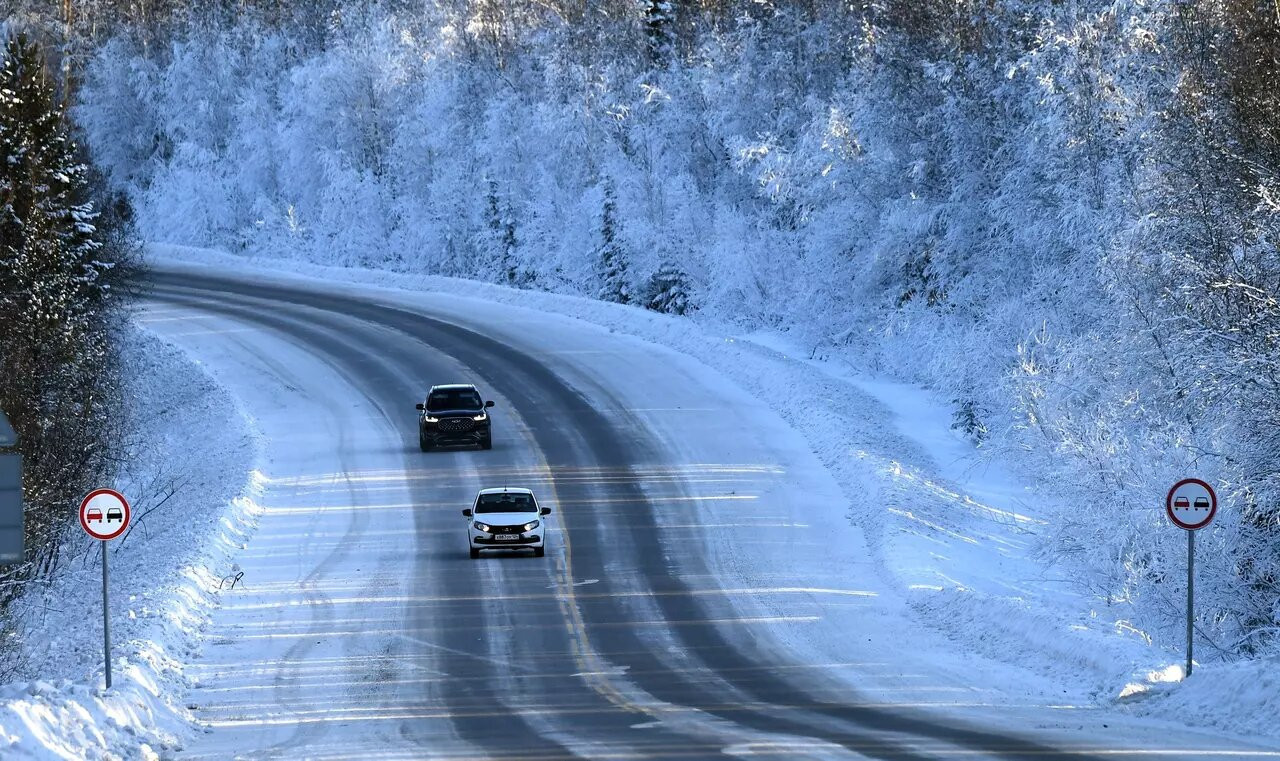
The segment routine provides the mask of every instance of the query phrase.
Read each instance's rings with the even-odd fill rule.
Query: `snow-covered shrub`
[[[646,309],[668,314],[683,315],[691,311],[694,307],[691,301],[691,286],[687,275],[674,264],[665,264],[650,276],[646,282],[641,295],[641,302]]]

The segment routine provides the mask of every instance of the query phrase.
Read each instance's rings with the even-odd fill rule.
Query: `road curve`
[[[246,551],[245,589],[228,592],[213,624],[191,703],[210,730],[188,750],[189,757],[424,758],[827,758],[930,759],[960,757],[1023,759],[1148,758],[1151,753],[1090,734],[1041,733],[996,714],[974,721],[874,699],[770,642],[769,622],[747,620],[725,599],[733,594],[671,528],[672,504],[695,504],[700,492],[690,463],[676,463],[638,419],[601,410],[601,388],[587,396],[558,373],[554,362],[449,319],[342,294],[339,288],[289,286],[218,275],[159,270],[151,274],[143,321],[196,354],[216,347],[274,384],[278,419],[327,433],[279,444],[282,475],[268,471],[262,525]],[[459,510],[481,485],[528,484],[556,509],[547,557],[467,558]],[[412,404],[431,383],[471,379],[497,400],[494,450],[419,453]],[[1207,757],[1205,749],[1171,750],[1160,757]],[[314,358],[315,366],[291,360],[291,350]],[[322,472],[307,472],[306,462],[324,460]]]

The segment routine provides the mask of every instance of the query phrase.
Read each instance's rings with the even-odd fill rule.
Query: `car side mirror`
[[[540,515],[545,516],[551,514],[551,509],[547,507],[543,507],[540,511]]]
[[[424,411],[424,404],[422,403],[418,403],[415,405],[415,409],[419,411]]]
[[[471,509],[463,509],[462,514],[467,517],[472,517],[473,513]]]
[[[484,407],[486,408],[490,408],[494,407],[494,402],[491,400],[489,400],[485,402]]]

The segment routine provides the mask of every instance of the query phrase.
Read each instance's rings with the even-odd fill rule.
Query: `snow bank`
[[[181,700],[187,686],[181,667],[193,654],[222,577],[230,573],[230,554],[241,547],[255,520],[253,466],[258,445],[249,420],[241,414],[233,398],[181,352],[141,329],[133,329],[127,337],[123,365],[131,375],[129,460],[113,485],[131,499],[135,529],[110,545],[113,689],[103,691],[100,548],[76,527],[69,528],[61,567],[43,588],[33,585],[15,604],[6,623],[5,666],[27,681],[0,686],[0,758],[141,759],[162,757],[181,747],[194,726]]]
[[[1152,700],[1137,703],[1143,713],[1160,713],[1174,716],[1195,717],[1195,721],[1239,734],[1254,737],[1278,737],[1280,733],[1276,726],[1276,717],[1280,715],[1280,659],[1271,658],[1228,664],[1214,663],[1196,667],[1191,677],[1174,689],[1167,689],[1169,682],[1160,681],[1162,675],[1158,673],[1148,674],[1147,687],[1157,693]],[[1181,677],[1181,668],[1176,666],[1177,673],[1172,677]]]

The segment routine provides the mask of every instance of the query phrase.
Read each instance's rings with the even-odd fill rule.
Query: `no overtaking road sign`
[[[107,541],[120,536],[127,528],[131,517],[129,504],[122,494],[111,489],[98,489],[91,492],[81,501],[79,516],[81,526],[92,538]]]
[[[102,554],[103,637],[104,647],[105,685],[109,690],[112,685],[112,673],[111,669],[108,586],[108,561],[107,542],[123,534],[128,527],[131,517],[129,504],[123,495],[113,489],[101,488],[87,494],[80,504],[79,519],[82,528],[94,539],[101,540]]]
[[[1187,478],[1179,481],[1170,489],[1166,497],[1166,514],[1173,524],[1186,531],[1187,541],[1187,606],[1186,629],[1186,656],[1185,675],[1189,676],[1193,670],[1194,588],[1195,532],[1211,523],[1217,512],[1217,499],[1213,489],[1207,482],[1194,478]]]
[[[1178,482],[1169,490],[1166,500],[1166,514],[1177,527],[1190,531],[1198,530],[1210,524],[1217,513],[1217,497],[1211,486],[1203,480],[1190,478]]]

